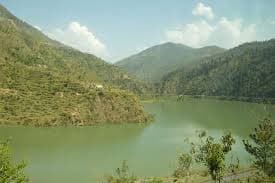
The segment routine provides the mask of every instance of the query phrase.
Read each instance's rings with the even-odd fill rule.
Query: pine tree
[[[252,155],[255,159],[253,163],[256,168],[262,171],[268,176],[274,176],[275,174],[275,129],[274,124],[270,119],[266,118],[262,120],[261,120],[257,128],[254,129],[254,132],[250,134],[250,139],[253,141],[243,140],[244,145],[247,152]]]

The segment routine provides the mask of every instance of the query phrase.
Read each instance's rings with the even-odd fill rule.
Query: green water
[[[188,137],[191,141],[196,141],[195,132],[198,129],[207,129],[210,135],[218,136],[225,130],[231,130],[238,141],[234,148],[233,153],[239,156],[243,165],[247,165],[251,160],[244,151],[240,142],[241,139],[247,138],[248,134],[257,123],[257,119],[270,114],[273,119],[275,118],[275,107],[249,103],[221,101],[202,99],[190,99],[182,102],[164,101],[144,104],[147,111],[155,115],[155,122],[148,125],[108,125],[93,127],[73,128],[75,127],[43,128],[13,127],[0,127],[0,138],[4,139],[12,136],[12,148],[16,160],[26,160],[28,164],[27,172],[33,182],[46,183],[71,183],[80,182],[82,183],[95,182],[106,174],[112,173],[115,168],[121,165],[122,160],[127,160],[132,171],[137,175],[147,176],[150,175],[170,175],[175,166],[176,156],[185,147],[184,143],[184,139]]]

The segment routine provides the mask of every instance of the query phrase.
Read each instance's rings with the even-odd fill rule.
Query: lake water
[[[82,183],[95,182],[105,175],[113,173],[114,169],[120,166],[123,160],[127,160],[130,168],[136,175],[148,176],[169,175],[171,174],[176,165],[176,157],[186,146],[183,139],[188,138],[192,141],[196,141],[196,130],[201,129],[207,130],[210,135],[217,136],[221,135],[224,130],[231,130],[238,142],[234,147],[233,154],[238,155],[243,165],[249,164],[251,160],[244,150],[240,141],[247,138],[249,133],[257,124],[257,120],[267,115],[271,115],[272,120],[275,118],[275,107],[258,104],[239,102],[234,102],[203,99],[189,99],[181,102],[171,101],[162,101],[144,104],[146,111],[155,115],[155,122],[148,125],[108,125],[93,127],[73,128],[75,127],[43,128],[17,127],[0,127],[0,138],[4,139],[12,136],[12,150],[16,160],[24,160],[28,162],[27,173],[33,182],[46,183],[73,183],[78,182]]]

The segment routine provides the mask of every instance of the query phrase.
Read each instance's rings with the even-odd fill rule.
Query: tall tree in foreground
[[[255,159],[253,163],[256,168],[260,170],[266,175],[270,177],[274,177],[275,175],[275,128],[274,124],[270,119],[266,118],[262,120],[261,119],[257,128],[255,128],[253,133],[250,134],[250,139],[253,141],[243,140],[243,141],[246,151],[252,155]]]
[[[215,140],[214,138],[210,136],[206,137],[206,134],[207,133],[203,132],[199,134],[200,140],[201,138],[201,144],[197,147],[199,148],[194,148],[192,149],[197,149],[195,153],[195,158],[198,163],[202,163],[207,167],[212,179],[216,182],[221,182],[223,178],[226,169],[226,165],[225,160],[227,154],[232,150],[232,146],[235,142],[234,138],[232,137],[231,133],[227,133],[222,136],[219,141]]]
[[[26,166],[26,164],[24,163],[14,164],[12,161],[11,154],[10,150],[8,146],[8,142],[1,142],[0,140],[0,183],[24,183],[28,182],[28,180],[26,176],[24,175],[23,170]]]

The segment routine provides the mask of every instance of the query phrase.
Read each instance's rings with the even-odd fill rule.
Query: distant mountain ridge
[[[213,55],[225,51],[225,49],[214,46],[209,46],[201,48],[195,49],[197,48],[193,48],[180,44],[172,43],[168,42],[163,44],[157,45],[147,49],[139,53],[119,61],[115,64],[123,69],[129,73],[134,75],[138,78],[142,80],[152,82],[156,82],[160,81],[163,76],[181,67],[186,66],[190,64],[195,64],[199,59]]]
[[[0,124],[19,124],[41,126],[70,125],[88,125],[105,122],[113,123],[128,122],[144,122],[148,120],[148,115],[144,113],[143,108],[135,96],[129,92],[141,93],[146,91],[146,84],[140,82],[115,66],[107,63],[94,55],[86,54],[50,39],[41,32],[30,25],[20,20],[13,15],[4,7],[0,5],[0,110]],[[123,92],[121,89],[128,90]]]
[[[196,95],[219,96],[244,97],[255,98],[275,98],[275,39],[272,39],[268,41],[246,43],[222,53],[202,59],[197,65],[191,68],[181,68],[164,76],[159,86],[161,94],[177,94]]]

